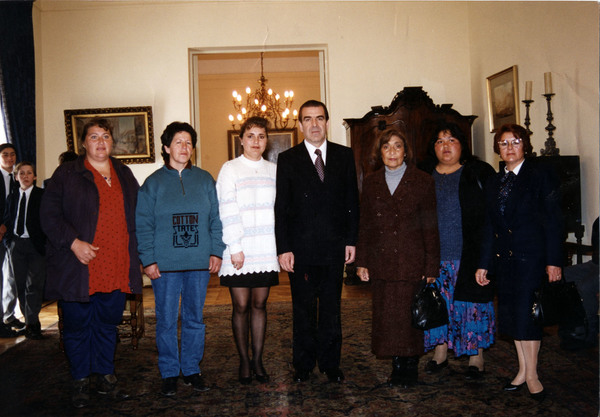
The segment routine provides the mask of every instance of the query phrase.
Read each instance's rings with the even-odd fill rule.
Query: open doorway
[[[190,77],[192,122],[199,135],[197,149],[196,165],[210,172],[215,179],[223,163],[230,159],[227,132],[233,127],[227,116],[234,113],[232,91],[243,91],[248,87],[255,91],[261,71],[261,52],[264,53],[263,68],[268,87],[282,95],[284,90],[294,90],[293,109],[298,109],[303,102],[309,99],[318,99],[326,103],[326,84],[325,80],[326,50],[323,46],[315,47],[268,49],[261,47],[239,50],[190,50]]]

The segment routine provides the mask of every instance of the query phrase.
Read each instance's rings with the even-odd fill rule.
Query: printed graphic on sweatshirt
[[[173,224],[173,247],[180,248],[197,247],[199,242],[198,221],[198,213],[181,213],[177,214],[173,214],[172,220]]]

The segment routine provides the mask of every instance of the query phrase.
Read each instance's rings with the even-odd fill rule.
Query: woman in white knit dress
[[[218,195],[220,215],[223,226],[223,240],[226,246],[220,271],[221,285],[229,287],[233,306],[232,321],[233,334],[240,357],[239,382],[245,385],[251,383],[253,374],[257,381],[263,383],[268,382],[269,377],[263,366],[262,357],[266,327],[266,305],[270,287],[279,283],[278,276],[279,269],[274,232],[274,213],[276,170],[276,165],[261,157],[267,146],[268,136],[267,131],[268,121],[259,117],[251,117],[240,127],[240,138],[244,154],[224,164],[219,174],[216,186]],[[252,358],[249,357],[248,348],[249,332],[252,340]]]

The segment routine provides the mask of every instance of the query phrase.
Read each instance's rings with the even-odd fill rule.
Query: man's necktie
[[[26,195],[27,194],[23,193],[22,196],[20,203],[18,216],[17,227],[16,232],[18,236],[22,236],[24,233],[25,224],[26,206]]]
[[[321,150],[316,148],[315,153],[317,156],[315,162],[315,167],[319,176],[320,179],[323,183],[324,179],[324,171],[325,169],[324,162],[321,155]]]
[[[505,174],[501,180],[501,183],[498,197],[500,212],[504,217],[504,213],[506,206],[506,202],[507,200],[515,180],[516,176],[511,170]]]
[[[14,178],[13,173],[10,173],[9,176],[9,189],[6,194],[9,195],[13,193],[17,188],[16,182]]]

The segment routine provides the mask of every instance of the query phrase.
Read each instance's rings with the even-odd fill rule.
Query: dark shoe
[[[41,328],[39,324],[37,325],[26,326],[24,334],[27,339],[34,340],[42,340],[48,338],[41,332]]]
[[[129,398],[129,394],[121,390],[117,387],[118,381],[114,374],[108,374],[106,375],[98,375],[96,383],[96,389],[97,393],[104,395],[109,395],[116,399],[124,399]]]
[[[183,381],[184,385],[190,386],[191,385],[195,391],[204,392],[210,390],[210,388],[209,387],[205,385],[202,375],[198,374],[192,374],[194,375],[185,376],[183,377]]]
[[[296,370],[293,377],[294,382],[304,382],[308,380],[310,375],[310,372],[305,370]]]
[[[13,328],[17,330],[21,330],[25,328],[26,326],[27,325],[23,322],[15,318],[13,318],[13,319],[6,323],[6,326]]]
[[[542,391],[535,393],[530,393],[530,397],[536,401],[538,402],[542,402],[546,397],[546,391],[543,389]]]
[[[525,382],[522,383],[518,385],[514,385],[509,381],[504,385],[503,390],[509,392],[516,392],[521,390],[525,384]]]
[[[252,380],[252,375],[250,370],[250,375],[246,376],[243,376],[242,373],[242,366],[240,365],[238,372],[238,379],[241,385],[247,385],[251,384]]]
[[[329,382],[340,383],[345,379],[343,372],[338,368],[332,368],[334,369],[325,370],[324,372],[327,376]]]
[[[260,366],[261,374],[258,374],[256,368],[254,364],[252,364],[252,372],[254,376],[255,379],[260,383],[266,383],[270,381],[270,377],[269,376],[264,369],[264,367]]]
[[[89,387],[90,383],[89,378],[86,377],[81,379],[73,381],[72,391],[72,395],[71,399],[72,401],[72,405],[77,408],[81,408],[85,407],[89,405],[90,396],[89,391]]]
[[[14,338],[19,336],[19,333],[11,329],[8,325],[2,324],[0,326],[0,338]]]
[[[405,376],[407,357],[400,357],[396,356],[392,358],[392,372],[388,382],[391,387],[396,386],[403,385],[403,380]]]
[[[415,386],[418,382],[418,368],[419,356],[414,356],[406,358],[406,369],[404,377],[402,379],[402,384],[406,387]]]
[[[480,371],[478,367],[474,366],[469,366],[466,373],[465,378],[468,380],[479,380],[483,378],[485,371],[483,370]]]
[[[445,361],[439,364],[434,360],[430,360],[427,364],[425,368],[425,372],[428,374],[433,374],[438,373],[444,368],[448,366],[448,360],[446,359]]]
[[[170,397],[175,395],[177,391],[177,382],[178,378],[176,375],[175,377],[171,377],[163,378],[162,381],[161,393],[165,396],[166,396]]]

